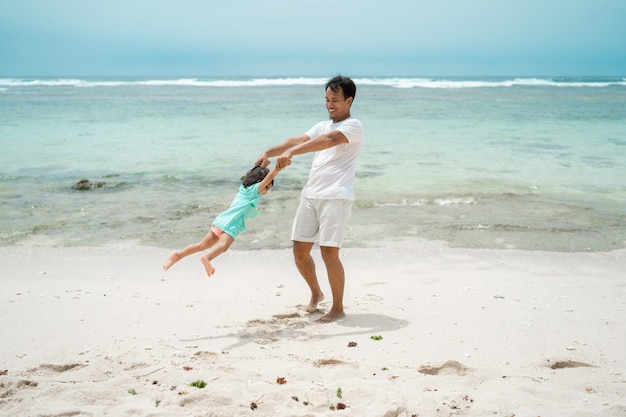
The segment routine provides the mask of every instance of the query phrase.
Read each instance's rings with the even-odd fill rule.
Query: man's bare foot
[[[321,292],[320,294],[321,295],[317,296],[312,295],[310,301],[309,305],[305,307],[302,307],[302,310],[308,313],[313,313],[318,310],[318,309],[317,305],[324,300],[324,296]]]
[[[345,317],[345,313],[343,311],[335,312],[332,308],[331,311],[317,320],[316,321],[316,322],[323,323],[327,323],[335,321]]]
[[[208,276],[209,277],[210,277],[215,273],[215,269],[211,264],[209,260],[204,256],[200,256],[200,259],[203,265]]]
[[[166,271],[177,262],[180,260],[180,256],[177,252],[173,252],[166,261],[163,265],[163,270]]]

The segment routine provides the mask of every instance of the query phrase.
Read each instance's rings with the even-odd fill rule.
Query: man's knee
[[[335,262],[339,261],[339,248],[337,247],[321,246],[320,248],[323,261],[327,263]]]
[[[293,241],[293,253],[296,260],[301,259],[307,258],[310,254],[313,245],[312,243],[304,242]]]

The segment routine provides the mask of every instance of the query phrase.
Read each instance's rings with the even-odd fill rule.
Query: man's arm
[[[311,139],[306,134],[301,134],[303,135],[293,137],[286,140],[282,143],[268,149],[261,153],[254,165],[265,167],[270,164],[269,158],[280,155],[285,151],[290,148],[297,146]],[[284,168],[284,166],[279,168]]]
[[[316,152],[349,142],[346,136],[342,132],[335,130],[319,136],[313,139],[307,140],[287,148],[281,153],[276,162],[278,167],[282,168],[291,164],[291,159],[294,155],[298,155],[311,152]],[[305,134],[304,136],[308,138]]]

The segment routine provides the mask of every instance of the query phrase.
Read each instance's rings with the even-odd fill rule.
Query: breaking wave
[[[13,87],[77,87],[81,88],[94,87],[149,86],[211,87],[215,88],[280,86],[318,86],[326,84],[327,78],[314,77],[228,78],[206,78],[199,77],[193,78],[135,79],[113,78],[104,79],[90,78],[39,78],[35,79],[21,78],[0,78],[0,91]],[[620,77],[607,78],[603,77],[541,78],[436,78],[406,77],[354,77],[355,82],[359,85],[377,86],[397,88],[461,89],[466,88],[498,88],[521,87],[562,87],[603,88],[617,86],[626,86],[626,78]]]

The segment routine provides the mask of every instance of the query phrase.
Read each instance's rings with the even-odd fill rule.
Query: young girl
[[[207,253],[201,256],[200,259],[209,277],[216,273],[211,261],[229,248],[239,234],[246,231],[245,219],[256,216],[260,213],[257,208],[261,195],[265,195],[273,185],[274,179],[279,171],[276,166],[271,170],[260,166],[256,166],[247,172],[240,186],[239,191],[228,209],[217,216],[212,225],[210,230],[200,242],[191,244],[179,251],[173,252],[162,267],[166,271],[177,262],[188,255],[209,249]]]

